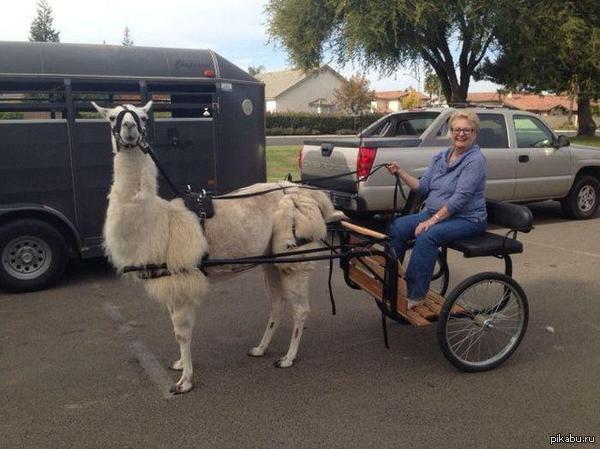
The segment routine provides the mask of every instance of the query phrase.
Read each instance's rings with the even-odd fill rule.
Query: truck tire
[[[589,175],[579,175],[576,179],[568,195],[561,200],[561,206],[564,214],[570,218],[581,220],[593,217],[597,210],[599,205],[600,196],[600,183],[596,177]]]
[[[5,224],[0,227],[0,286],[11,292],[21,292],[39,290],[43,289],[60,279],[65,270],[68,258],[68,251],[65,239],[57,229],[45,221],[34,219],[20,219]]]

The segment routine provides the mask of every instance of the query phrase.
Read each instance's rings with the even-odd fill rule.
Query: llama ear
[[[147,115],[148,113],[152,107],[153,103],[153,101],[151,100],[147,102],[146,105],[143,106],[142,109]]]
[[[108,116],[109,109],[100,107],[93,101],[91,101],[91,103],[98,112],[103,118],[107,118]]]

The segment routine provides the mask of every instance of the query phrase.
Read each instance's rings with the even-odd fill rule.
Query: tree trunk
[[[593,119],[590,104],[590,97],[580,91],[577,101],[578,109],[578,130],[577,135],[588,136],[595,136],[595,132],[597,127]]]

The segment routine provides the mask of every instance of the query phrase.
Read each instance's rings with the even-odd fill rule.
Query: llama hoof
[[[185,381],[187,382],[179,382],[171,387],[170,390],[171,393],[176,395],[177,394],[182,394],[191,391],[193,388],[193,384],[190,382]]]
[[[290,360],[286,357],[284,357],[274,362],[274,366],[277,368],[287,368],[292,366],[293,364],[293,360]]]
[[[265,350],[260,348],[261,347],[254,347],[248,351],[248,355],[252,357],[260,357],[264,356]]]
[[[169,366],[170,371],[171,370],[176,371],[182,371],[183,369],[183,363],[180,361],[182,360],[178,360],[174,362]]]

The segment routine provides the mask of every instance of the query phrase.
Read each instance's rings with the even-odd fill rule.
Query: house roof
[[[514,94],[510,97],[503,98],[503,103],[507,106],[514,107],[523,110],[547,112],[559,106],[567,110],[569,109],[571,101],[568,96],[548,95],[543,96],[535,94]],[[571,106],[573,111],[577,111],[577,102],[573,101]]]
[[[467,97],[467,101],[476,103],[483,102],[501,102],[500,94],[496,92],[480,92],[478,93],[469,93]]]
[[[568,110],[570,104],[570,100],[568,96],[552,95],[545,95],[529,93],[500,94],[496,92],[484,92],[480,93],[474,93],[468,94],[467,101],[475,103],[489,103],[493,102],[497,103],[501,103],[505,106],[523,110],[543,112],[548,112],[557,107],[561,107]],[[573,111],[577,111],[577,104],[574,100],[572,105]]]
[[[408,95],[410,91],[406,90],[394,90],[392,91],[381,91],[375,92],[375,100],[398,100]],[[416,92],[421,99],[430,98],[424,94],[420,92]]]
[[[265,95],[266,99],[274,99],[315,73],[316,70],[307,72],[300,69],[291,69],[287,70],[270,72],[263,72],[255,75],[255,78],[265,83]],[[322,72],[325,71],[329,71],[342,80],[346,81],[342,76],[326,64],[323,64],[318,70]]]

